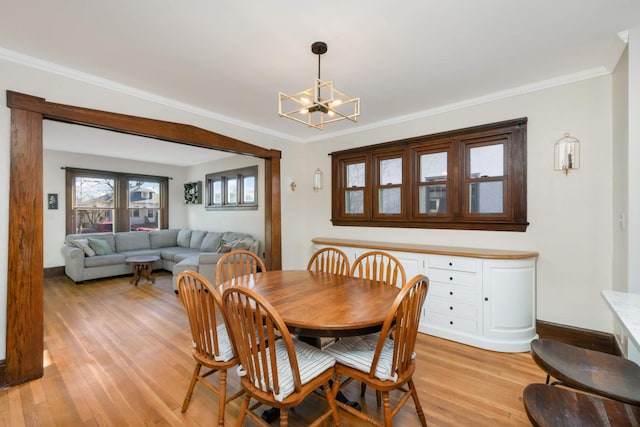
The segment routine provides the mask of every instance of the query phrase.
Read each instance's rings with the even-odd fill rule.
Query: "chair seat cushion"
[[[379,333],[367,334],[369,335],[343,338],[323,350],[334,357],[336,361],[344,365],[366,373],[370,372],[379,338]],[[384,381],[397,381],[398,376],[396,372],[392,372],[394,342],[387,338],[382,349],[375,373],[375,377]]]
[[[232,359],[235,355],[232,346],[231,342],[228,335],[226,326],[224,323],[217,326],[216,331],[217,329],[219,355],[214,354],[214,360],[222,362],[226,362]]]
[[[331,356],[310,345],[295,339],[294,343],[301,381],[303,385],[307,383],[335,365],[336,360]],[[275,344],[276,355],[278,370],[278,376],[280,389],[279,393],[273,393],[276,401],[281,402],[295,390],[293,375],[285,345],[282,340],[278,340]],[[242,376],[246,375],[244,368],[240,364],[237,369],[238,375]],[[254,384],[256,387],[266,391],[260,384]],[[273,377],[270,371],[269,376],[270,382],[273,382]],[[268,355],[267,360],[267,365],[270,366],[270,358]]]

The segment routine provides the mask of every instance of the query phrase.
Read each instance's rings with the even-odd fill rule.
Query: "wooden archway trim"
[[[281,269],[281,234],[280,151],[268,149],[189,125],[164,121],[49,102],[42,98],[7,90],[7,105],[11,111],[9,214],[8,268],[7,279],[7,326],[6,355],[4,370],[0,364],[0,386],[14,385],[41,377],[43,373],[43,187],[42,178],[43,120],[47,119],[158,139],[183,144],[254,156],[265,159],[265,264],[269,270]]]

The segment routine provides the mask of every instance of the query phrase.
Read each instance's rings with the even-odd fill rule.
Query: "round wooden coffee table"
[[[125,262],[132,265],[132,268],[134,276],[130,282],[137,286],[141,279],[144,278],[150,283],[155,284],[155,279],[152,275],[153,265],[154,262],[159,261],[160,257],[153,255],[147,256],[132,256],[126,257]]]

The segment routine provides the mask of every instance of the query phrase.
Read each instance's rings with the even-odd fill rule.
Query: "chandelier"
[[[356,122],[360,112],[360,99],[350,97],[334,88],[331,81],[325,82],[320,79],[320,67],[321,55],[327,52],[327,44],[323,42],[314,42],[311,47],[311,51],[318,56],[318,78],[314,79],[314,86],[292,95],[288,95],[282,92],[279,93],[279,115],[293,120],[314,128],[322,130],[325,124],[347,119]]]

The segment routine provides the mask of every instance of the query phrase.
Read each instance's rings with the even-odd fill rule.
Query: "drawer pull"
[[[449,325],[453,325],[453,321],[448,322],[451,324]]]
[[[448,266],[453,266],[453,263],[451,262],[447,263],[450,265]]]
[[[449,277],[449,280],[452,281],[453,279],[453,277]]]
[[[450,291],[449,294],[452,295],[453,295],[453,291]]]
[[[484,300],[487,301],[489,300],[488,297],[485,297]]]
[[[453,306],[448,307],[451,309],[449,310],[453,310]]]

